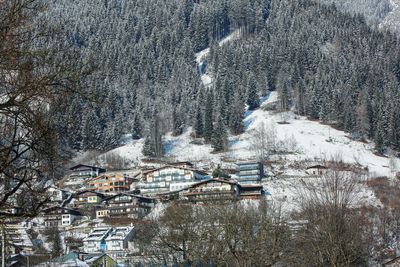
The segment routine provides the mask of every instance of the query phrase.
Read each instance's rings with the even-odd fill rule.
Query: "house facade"
[[[88,182],[88,186],[87,189],[90,190],[103,193],[114,192],[118,192],[129,191],[130,189],[130,185],[132,184],[133,180],[132,178],[118,175],[103,175],[93,179]]]
[[[160,168],[151,170],[144,171],[142,174],[142,179],[138,186],[141,194],[154,194],[167,192],[174,191],[179,189],[188,187],[194,184],[199,181],[211,177],[206,173],[201,171],[178,167],[176,166],[165,166]]]
[[[105,227],[98,227],[93,230],[93,231],[89,233],[87,237],[83,239],[84,247],[84,251],[88,253],[98,252],[101,251],[105,251],[106,249],[106,242],[105,240],[111,232],[113,228]]]
[[[45,227],[63,227],[70,226],[78,219],[83,215],[77,210],[60,207],[53,207],[47,209],[43,211],[44,223]]]
[[[155,199],[147,197],[137,195],[133,195],[126,193],[120,193],[104,200],[103,203],[104,207],[97,210],[96,212],[97,218],[108,217],[114,218],[123,217],[133,218],[136,219],[141,218],[148,214],[154,208],[156,201]]]
[[[260,184],[238,184],[240,199],[260,199],[261,197],[265,195],[265,193],[262,185]]]
[[[50,187],[47,191],[47,192],[50,196],[51,201],[60,202],[61,202],[67,199],[70,194],[69,195],[68,191],[55,187]]]
[[[222,202],[229,201],[233,201],[239,199],[239,188],[236,182],[229,181],[216,178],[212,178],[214,179],[210,179],[203,181],[199,182],[191,186],[187,191],[183,193],[183,197],[187,198],[190,202],[199,203],[214,201]]]
[[[101,201],[105,198],[103,194],[97,192],[85,190],[74,195],[74,198],[77,200],[76,203],[77,206],[90,205],[95,205],[101,203]]]
[[[311,166],[306,169],[306,173],[310,175],[314,175],[318,176],[326,174],[326,173],[328,170],[329,169],[325,166],[321,165],[314,165],[312,166]]]
[[[104,207],[105,208],[100,208],[96,210],[96,217],[97,219],[107,217],[109,217],[109,209]]]
[[[238,163],[237,166],[238,170],[237,175],[237,179],[240,184],[256,184],[261,182],[261,180],[264,176],[264,168],[262,163],[258,162],[246,162],[242,163]]]
[[[133,238],[134,234],[134,228],[132,227],[115,227],[105,240],[106,242],[106,251],[110,252],[122,251],[128,249],[128,242]]]

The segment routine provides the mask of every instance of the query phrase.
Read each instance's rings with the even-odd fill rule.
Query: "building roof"
[[[104,257],[108,257],[109,258],[115,262],[115,260],[113,259],[108,255],[104,253],[98,253],[92,254],[73,252],[71,252],[67,254],[53,259],[48,262],[52,263],[56,263],[59,266],[68,266],[85,267],[89,267],[91,264]]]
[[[110,232],[111,232],[112,228],[104,227],[98,227],[91,230],[93,231],[89,233],[87,237],[82,240],[84,241],[100,241],[106,238]]]
[[[238,165],[253,165],[257,164],[258,165],[262,164],[261,162],[255,161],[248,161],[244,162],[239,162],[235,164]]]
[[[83,167],[84,168],[97,169],[102,172],[106,172],[106,169],[100,167],[92,166],[83,164],[79,164],[77,165],[76,165],[70,168],[70,170],[74,171],[75,170]]]
[[[168,163],[168,165],[174,165],[172,166],[176,165],[180,165],[185,164],[189,166],[194,166],[194,164],[188,161],[179,161],[181,162]]]
[[[327,169],[327,167],[322,165],[316,164],[318,165],[314,165],[307,168],[307,170],[310,169]]]
[[[102,201],[103,202],[105,202],[113,199],[119,196],[127,196],[133,198],[141,199],[146,200],[155,200],[157,199],[141,195],[134,194],[127,192],[119,192],[119,193],[109,196]]]
[[[74,198],[75,197],[86,194],[86,195],[91,196],[96,195],[102,198],[104,198],[104,194],[91,190],[82,190],[84,191],[77,192],[74,194]]]
[[[153,172],[168,168],[174,168],[183,170],[187,170],[195,172],[202,175],[207,175],[209,174],[203,171],[190,168],[185,168],[177,166],[175,166],[170,164],[157,168],[148,170],[144,170],[142,173],[142,175],[146,175]]]
[[[239,184],[235,181],[231,181],[219,178],[210,178],[212,179],[207,179],[194,184],[191,186],[189,187],[195,187],[206,183],[213,182],[219,182],[228,184],[232,185],[236,185]]]
[[[117,228],[113,228],[112,232],[107,236],[106,240],[110,241],[113,240],[123,240],[135,229],[132,227],[115,227]]]
[[[63,210],[67,213],[64,214],[71,214],[77,216],[82,216],[82,214],[79,210],[66,208],[67,207],[56,206],[54,206],[43,210],[44,213],[51,213],[52,211],[59,210]]]

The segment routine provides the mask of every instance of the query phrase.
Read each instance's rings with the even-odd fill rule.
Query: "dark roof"
[[[187,170],[192,171],[203,175],[207,175],[209,174],[203,171],[189,168],[185,168],[176,166],[169,164],[171,165],[166,165],[158,168],[142,171],[142,174],[146,175],[147,174],[156,171],[161,170],[167,168],[171,168],[171,167],[179,169]]]
[[[102,201],[103,202],[111,200],[118,196],[124,195],[127,196],[134,198],[149,200],[155,200],[154,198],[148,197],[141,195],[134,194],[127,192],[122,192],[109,196]]]
[[[62,210],[67,211],[68,214],[74,214],[72,215],[82,216],[81,212],[77,210],[58,206],[53,206],[55,207],[51,207],[43,210],[44,213],[46,213],[59,209],[57,210]]]
[[[317,164],[319,165],[314,165],[307,168],[307,170],[310,169],[314,168],[321,169],[327,169],[327,167],[322,165]]]
[[[263,164],[260,162],[254,161],[251,161],[247,162],[239,162],[235,164],[239,166],[242,165],[252,165],[256,164],[259,165]]]
[[[185,164],[190,166],[194,166],[194,164],[188,161],[183,161],[179,162],[170,163],[167,165],[174,165],[172,166],[177,165]]]
[[[91,190],[85,190],[78,192],[74,193],[74,197],[75,197],[79,196],[83,194],[90,193],[92,195],[96,195],[102,198],[104,198],[104,194]]]
[[[70,168],[70,170],[74,170],[79,168],[84,167],[92,169],[99,169],[97,170],[101,171],[105,172],[106,170],[106,169],[99,167],[87,165],[81,164],[77,164],[79,165],[76,165]]]
[[[207,179],[194,184],[191,186],[189,187],[196,187],[196,186],[211,182],[218,182],[234,185],[236,185],[239,184],[235,181],[231,181],[219,178],[210,178],[212,179]]]

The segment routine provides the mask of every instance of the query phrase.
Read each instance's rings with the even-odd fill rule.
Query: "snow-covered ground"
[[[371,177],[380,176],[391,176],[391,171],[389,167],[389,158],[375,155],[372,142],[366,143],[355,141],[349,138],[349,134],[318,122],[308,120],[304,117],[298,116],[290,112],[285,114],[286,124],[280,124],[283,115],[274,111],[266,111],[261,108],[251,112],[247,112],[244,121],[246,129],[243,134],[229,137],[229,151],[222,153],[212,153],[212,147],[208,144],[198,144],[195,139],[191,137],[192,129],[188,128],[181,136],[174,136],[167,134],[164,138],[166,156],[177,161],[193,161],[197,167],[213,167],[219,164],[228,166],[237,161],[255,160],[256,154],[251,145],[254,131],[264,125],[268,128],[275,128],[277,135],[277,139],[283,143],[292,142],[296,147],[296,151],[283,156],[288,161],[297,161],[308,160],[312,161],[335,158],[339,155],[344,162],[358,164],[364,167],[368,167]],[[120,155],[131,167],[141,165],[143,140],[131,140],[125,145],[99,156],[100,160],[114,155]],[[275,101],[277,97],[277,92],[271,92],[270,96],[262,103],[261,107]],[[397,158],[398,166],[400,166],[400,162]]]
[[[208,48],[207,48],[195,54],[196,60],[199,66],[199,69],[202,69],[202,65],[207,63],[206,62],[206,58],[209,53],[210,49]],[[206,69],[206,65],[201,75],[201,80],[203,84],[203,85],[207,87],[211,85],[213,81],[212,77],[209,72],[208,73]],[[238,39],[240,36],[240,30],[237,30],[232,33],[224,38],[219,42],[220,47],[221,46],[230,41]]]

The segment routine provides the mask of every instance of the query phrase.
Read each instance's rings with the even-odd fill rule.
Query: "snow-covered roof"
[[[107,241],[116,240],[121,240],[121,241],[125,239],[134,229],[134,227],[117,227],[112,230],[112,231],[105,240]]]

